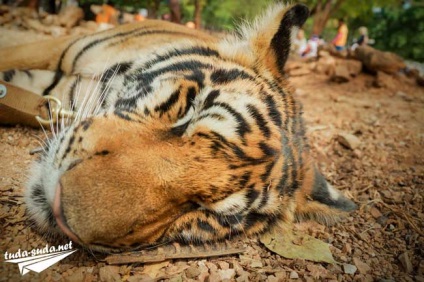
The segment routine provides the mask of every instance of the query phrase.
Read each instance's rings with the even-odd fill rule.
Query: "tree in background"
[[[175,23],[181,23],[181,18],[180,1],[178,0],[169,0],[169,6],[171,17],[171,21]]]

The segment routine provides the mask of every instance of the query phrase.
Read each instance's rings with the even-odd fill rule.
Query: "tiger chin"
[[[101,251],[120,251],[168,242],[201,243],[259,234],[281,223],[288,223],[298,219],[313,219],[329,224],[357,206],[328,183],[311,160],[299,103],[292,96],[293,91],[285,77],[283,68],[289,54],[291,33],[306,21],[309,12],[306,6],[275,4],[250,25],[240,27],[237,33],[222,39],[166,22],[152,20],[118,27],[114,29],[60,43],[61,52],[52,52],[47,70],[13,71],[3,72],[1,78],[24,88],[59,97],[80,115],[48,142],[44,152],[33,166],[25,197],[28,211],[41,233],[54,232],[64,234],[82,246]],[[43,66],[39,61],[30,66]]]

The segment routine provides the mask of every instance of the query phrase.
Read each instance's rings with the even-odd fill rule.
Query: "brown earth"
[[[0,127],[0,281],[150,281],[154,280],[177,281],[262,281],[285,281],[298,277],[298,281],[424,281],[424,88],[416,86],[414,81],[401,76],[394,77],[389,89],[372,87],[374,76],[362,74],[345,84],[330,83],[326,75],[310,74],[289,79],[297,89],[296,95],[303,104],[312,151],[322,171],[333,185],[355,200],[361,208],[340,223],[330,227],[314,223],[298,224],[294,226],[329,244],[331,252],[338,264],[315,263],[298,259],[286,259],[270,252],[255,238],[243,239],[241,244],[247,249],[243,254],[205,259],[182,259],[153,264],[138,263],[113,266],[103,261],[104,255],[96,254],[81,250],[40,273],[31,272],[21,277],[17,264],[4,263],[4,253],[43,247],[47,244],[63,244],[67,242],[52,242],[38,235],[28,225],[22,196],[29,166],[36,157],[29,154],[30,150],[40,145],[38,140],[44,136],[41,131],[22,127]],[[0,40],[0,46],[13,45],[21,39],[20,33],[5,33],[8,40]],[[360,142],[352,141],[353,150],[345,147],[341,136],[354,135]]]

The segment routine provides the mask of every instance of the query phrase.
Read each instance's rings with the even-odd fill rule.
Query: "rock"
[[[216,272],[212,272],[206,279],[205,281],[208,282],[218,282],[222,281],[221,276]]]
[[[340,83],[348,82],[351,78],[349,71],[346,65],[342,64],[340,64],[335,66],[334,72],[331,77],[331,81],[337,82]]]
[[[350,75],[354,77],[358,76],[361,73],[362,69],[362,62],[356,60],[346,59],[348,60],[343,60],[343,64],[345,64],[346,65]]]
[[[267,282],[278,282],[279,280],[276,276],[272,275],[269,275],[267,278]]]
[[[221,281],[226,279],[230,280],[234,278],[236,273],[234,269],[228,269],[224,270],[218,270],[218,273],[221,279]]]
[[[193,279],[200,275],[201,272],[199,268],[195,266],[190,266],[190,267],[186,269],[185,273],[187,277],[188,278]]]
[[[367,274],[371,269],[369,265],[363,262],[358,258],[354,257],[353,260],[353,262],[357,268],[359,272],[359,273],[363,274]]]
[[[420,76],[420,73],[418,69],[414,68],[410,69],[407,69],[406,72],[407,77],[414,78],[416,78]]]
[[[347,264],[343,264],[343,269],[345,274],[352,274],[352,275],[356,272],[357,268],[355,265]]]
[[[337,140],[340,144],[349,149],[353,150],[357,148],[358,148],[361,143],[361,141],[354,135],[346,133],[341,133],[337,135]]]
[[[372,207],[370,210],[370,212],[374,219],[377,219],[381,217],[382,215],[382,214],[376,207]]]
[[[121,281],[121,277],[119,274],[119,267],[113,266],[105,266],[99,269],[99,277],[100,281]]]
[[[306,67],[301,67],[303,68],[294,69],[289,71],[290,76],[301,76],[306,75],[311,73],[311,70],[310,69]]]
[[[335,71],[336,61],[333,57],[329,56],[327,57],[323,57],[319,59],[316,63],[314,71],[318,72],[316,73],[325,74],[331,76],[333,75]]]
[[[292,70],[298,69],[303,67],[304,65],[304,63],[299,61],[292,60],[288,60],[290,61],[287,61],[284,67],[284,70],[290,72]]]
[[[424,87],[424,76],[421,76],[416,78],[416,83],[420,86]]]
[[[249,273],[245,271],[243,271],[240,275],[239,273],[239,277],[236,278],[236,281],[239,282],[246,282],[250,281],[249,278]]]
[[[369,46],[361,46],[355,49],[355,57],[362,62],[367,69],[373,72],[381,71],[390,74],[394,74],[401,70],[406,68],[406,65],[402,58],[395,54],[390,52],[383,52],[373,48]]]
[[[132,276],[128,277],[127,281],[130,282],[142,282],[155,281],[149,275],[145,274],[139,274]],[[170,281],[175,282],[177,282],[182,281],[181,276],[177,276],[170,279]],[[178,277],[180,277],[180,280],[176,279],[174,279]],[[106,281],[108,281],[107,279]],[[122,281],[121,279],[120,281]]]
[[[58,16],[60,25],[64,26],[68,29],[73,27],[77,25],[79,21],[83,19],[84,15],[84,13],[82,9],[76,6],[68,6],[60,12]]]
[[[413,101],[412,97],[411,97],[405,93],[401,91],[397,91],[399,92],[396,92],[396,96],[402,99],[407,102],[409,102]]]
[[[217,264],[219,265],[220,269],[224,270],[229,269],[229,263],[225,261],[218,261]]]
[[[84,281],[85,275],[85,268],[78,268],[77,270],[63,280],[67,281],[65,282],[75,282]]]
[[[413,271],[413,267],[411,262],[409,258],[409,256],[407,252],[403,252],[398,258],[402,265],[406,273],[411,273]]]
[[[290,279],[298,279],[299,277],[298,273],[295,271],[291,271],[290,274]]]
[[[394,88],[393,77],[394,76],[392,76],[380,71],[378,71],[375,79],[373,82],[373,86],[377,87],[378,88]]]
[[[352,253],[352,249],[351,244],[347,243],[343,246],[343,252],[347,252],[345,253],[350,254]]]
[[[331,57],[330,53],[328,52],[330,51],[323,50],[319,50],[318,53],[318,57]]]
[[[255,268],[262,268],[263,266],[262,262],[259,260],[252,260],[251,264],[250,262],[250,267]]]

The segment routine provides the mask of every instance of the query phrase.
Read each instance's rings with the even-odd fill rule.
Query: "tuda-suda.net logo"
[[[20,271],[21,275],[24,275],[30,271],[30,270],[39,273],[44,270],[68,256],[77,251],[73,249],[71,240],[68,244],[56,246],[49,246],[48,244],[43,248],[36,248],[29,251],[19,249],[17,252],[13,252],[11,253],[7,252],[4,254],[5,262],[13,263],[17,263]]]

